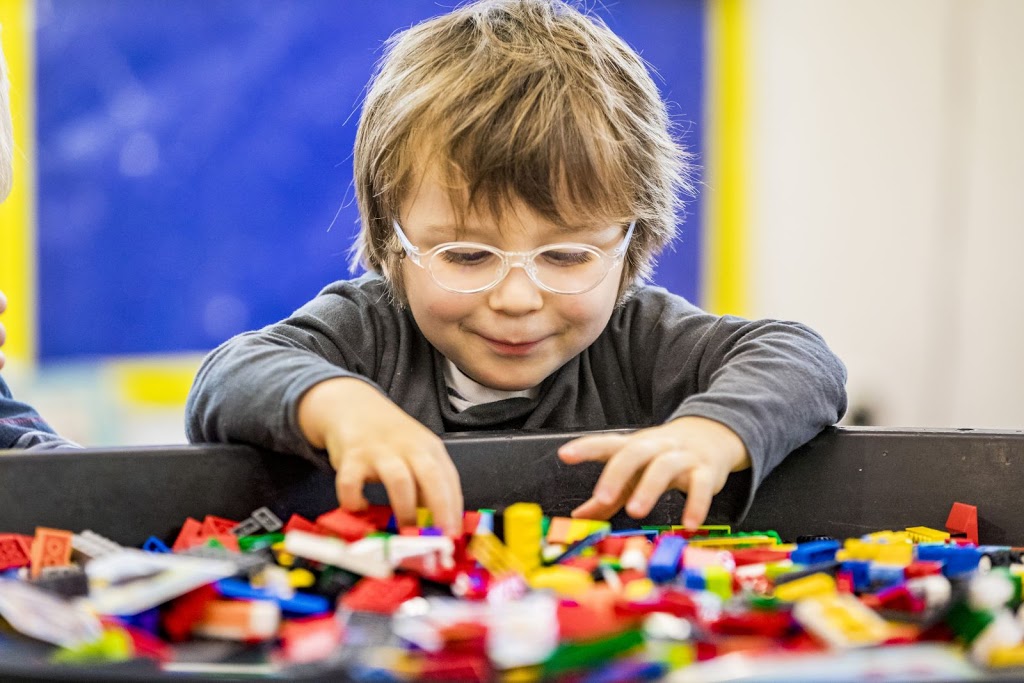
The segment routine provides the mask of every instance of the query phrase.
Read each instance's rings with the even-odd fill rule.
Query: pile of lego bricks
[[[818,536],[784,544],[774,532],[731,533],[729,527],[612,529],[608,522],[545,517],[537,504],[517,503],[503,510],[466,512],[462,537],[451,539],[432,527],[425,510],[416,528],[397,528],[388,507],[372,507],[357,513],[337,509],[311,520],[293,514],[286,523],[265,507],[242,522],[211,516],[186,521],[170,547],[154,536],[140,549],[126,548],[96,533],[38,528],[34,536],[0,533],[0,641],[48,642],[46,666],[91,665],[144,658],[159,671],[223,671],[224,660],[200,662],[180,656],[198,642],[216,642],[259,655],[249,672],[266,675],[337,664],[353,680],[564,680],[602,682],[665,679],[696,671],[729,658],[757,662],[783,657],[787,661],[939,643],[964,666],[985,673],[1024,665],[1024,626],[1019,618],[1024,570],[1016,548],[978,545],[976,509],[955,503],[944,531],[922,527],[877,532],[844,541]]]

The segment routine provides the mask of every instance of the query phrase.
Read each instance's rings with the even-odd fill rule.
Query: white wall
[[[747,3],[749,39],[750,246],[752,315],[798,319],[820,330],[848,365],[851,405],[871,408],[877,425],[1024,428],[1024,269],[1024,195],[1018,189],[1024,177],[1024,2],[1016,0],[775,0]]]

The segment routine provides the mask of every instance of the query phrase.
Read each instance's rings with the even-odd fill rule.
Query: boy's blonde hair
[[[13,129],[9,101],[9,83],[6,64],[3,53],[2,40],[2,26],[0,26],[0,201],[4,200],[10,193],[13,181]]]
[[[597,18],[587,16],[561,0],[482,0],[417,25],[389,39],[370,85],[358,127],[354,156],[354,176],[361,221],[354,262],[387,277],[399,302],[405,299],[398,264],[403,255],[392,226],[415,183],[429,167],[439,170],[461,226],[467,212],[475,209],[497,218],[518,199],[549,222],[568,227],[593,227],[636,220],[635,232],[627,256],[620,295],[634,282],[649,278],[657,254],[674,238],[681,191],[691,193],[689,156],[673,138],[667,109],[641,57]]]

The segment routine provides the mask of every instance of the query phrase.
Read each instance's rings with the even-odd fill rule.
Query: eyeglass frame
[[[502,282],[515,267],[520,267],[537,287],[550,293],[569,296],[583,294],[592,290],[598,286],[618,263],[623,261],[635,228],[636,220],[631,221],[622,241],[610,252],[589,244],[568,242],[544,245],[529,251],[508,251],[486,244],[473,242],[453,241],[441,243],[424,252],[411,243],[398,221],[393,219],[393,228],[405,253],[414,264],[426,270],[437,285],[446,291],[461,294],[476,294],[490,290]],[[540,281],[536,273],[535,258],[542,253],[560,247],[581,248],[599,253],[606,259],[611,259],[610,264],[598,280],[591,286],[577,292],[561,292],[546,285]],[[478,248],[500,256],[502,263],[499,274],[494,281],[485,286],[471,290],[454,289],[439,282],[433,270],[421,261],[432,258],[436,252],[455,246]]]

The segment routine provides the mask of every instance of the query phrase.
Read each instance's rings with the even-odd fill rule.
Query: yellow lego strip
[[[713,549],[757,548],[774,547],[777,543],[775,538],[771,536],[754,535],[742,537],[702,538],[696,537],[689,539],[688,544],[692,546]]]
[[[3,319],[8,335],[3,350],[7,357],[22,364],[34,363],[36,355],[36,299],[35,204],[35,172],[32,161],[35,157],[34,106],[35,101],[33,7],[31,0],[0,0],[0,27],[10,82],[10,101],[14,132],[14,182],[12,192],[5,202],[0,205],[0,288],[8,297],[9,305]]]
[[[745,157],[747,151],[745,117],[746,95],[745,53],[746,39],[742,0],[711,0],[707,5],[707,56],[708,72],[705,113],[706,139],[706,182],[708,189],[705,206],[703,304],[709,311],[719,314],[745,315],[747,307],[748,267],[746,249],[746,187],[744,171],[748,161]]]
[[[173,408],[184,405],[194,377],[202,360],[202,356],[187,355],[183,356],[161,356],[127,359],[112,359],[105,364],[106,373],[112,386],[116,388],[118,396],[126,402],[144,407]]]

